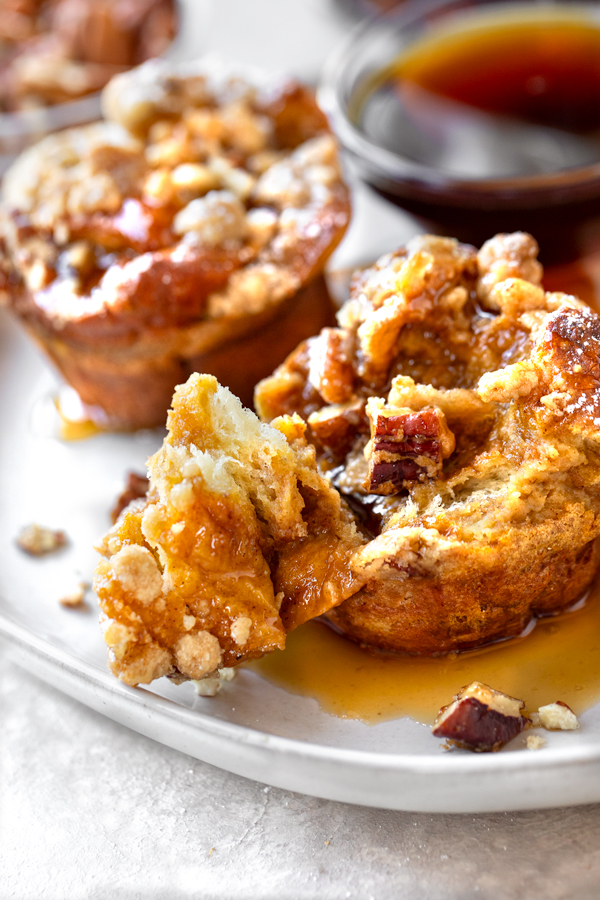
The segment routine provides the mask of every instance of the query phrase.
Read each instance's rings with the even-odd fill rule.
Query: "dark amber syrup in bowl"
[[[320,95],[338,133],[363,178],[384,195],[427,222],[428,227],[477,243],[502,230],[529,230],[539,239],[546,258],[573,257],[581,225],[600,214],[600,4],[481,2],[415,4],[395,20],[362,25],[327,65]]]

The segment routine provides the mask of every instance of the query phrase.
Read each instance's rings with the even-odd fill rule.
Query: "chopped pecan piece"
[[[314,412],[309,415],[308,420],[312,439],[325,449],[330,451],[336,456],[344,456],[348,453],[358,434],[364,434],[368,432],[368,425],[365,413],[365,403],[362,399],[351,403],[330,405]]]
[[[525,706],[524,701],[516,699],[479,682],[473,682],[458,693],[451,704],[442,708],[432,729],[432,734],[436,737],[446,738],[450,744],[477,752],[497,751],[521,732],[527,723],[527,719],[521,714]]]
[[[424,409],[418,412],[402,408],[385,408],[382,400],[372,398],[367,404],[367,411],[371,424],[371,440],[365,451],[369,462],[368,475],[364,485],[369,493],[392,494],[399,492],[408,482],[421,481],[438,476],[441,472],[443,459],[451,455],[455,446],[454,436],[447,425],[444,413],[436,407]]]
[[[132,501],[145,498],[149,485],[148,477],[131,470],[127,475],[127,478],[125,490],[119,496],[111,512],[111,522],[115,524],[121,513]]]
[[[310,360],[308,378],[324,400],[330,404],[338,404],[348,400],[352,394],[354,385],[353,350],[353,340],[349,331],[337,328],[324,328],[318,336],[310,341]]]

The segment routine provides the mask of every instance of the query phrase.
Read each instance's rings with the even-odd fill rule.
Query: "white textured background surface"
[[[0,900],[163,900],[250,898],[276,900],[358,898],[417,900],[597,900],[600,895],[600,806],[552,811],[478,816],[433,816],[370,810],[295,795],[237,778],[141,737],[91,711],[7,663],[0,644]],[[187,0],[201,9],[202,33],[185,35],[185,48],[215,49],[246,61],[290,70],[310,80],[316,79],[323,59],[353,22],[333,0]],[[355,198],[356,217],[348,240],[337,256],[340,265],[358,258],[367,260],[404,239],[409,226],[398,213],[360,189]]]
[[[134,734],[60,694],[0,660],[0,710],[1,836],[0,897],[21,900],[174,900],[245,900],[337,900],[341,898],[398,900],[597,900],[600,893],[600,806],[484,816],[434,816],[373,810],[303,797],[235,777]]]

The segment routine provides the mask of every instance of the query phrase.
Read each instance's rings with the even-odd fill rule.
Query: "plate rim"
[[[164,717],[177,720],[182,724],[201,725],[203,730],[216,737],[232,741],[236,744],[267,747],[283,756],[309,757],[313,761],[346,762],[361,770],[375,768],[422,775],[462,775],[477,772],[507,774],[515,770],[530,770],[537,771],[575,764],[600,762],[600,737],[597,746],[590,744],[574,747],[545,747],[543,754],[524,753],[521,749],[506,753],[432,754],[426,755],[384,752],[333,746],[269,733],[249,726],[223,720],[154,693],[141,686],[131,687],[114,678],[108,670],[104,673],[95,665],[46,640],[8,616],[0,608],[0,636],[8,639],[40,657],[45,662],[58,667],[75,678],[82,679],[134,707],[158,707],[157,712]],[[86,697],[75,697],[85,705],[91,706]]]

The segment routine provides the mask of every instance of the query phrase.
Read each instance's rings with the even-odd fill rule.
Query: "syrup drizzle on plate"
[[[436,658],[425,658],[371,653],[345,638],[320,621],[309,622],[287,636],[287,647],[249,665],[251,669],[270,682],[291,692],[316,699],[323,710],[338,717],[358,719],[370,724],[406,716],[424,724],[432,724],[441,706],[448,704],[461,687],[477,680],[525,701],[530,711],[555,700],[565,701],[578,715],[600,700],[600,579],[584,602],[558,616],[540,619],[523,636],[479,649]]]

